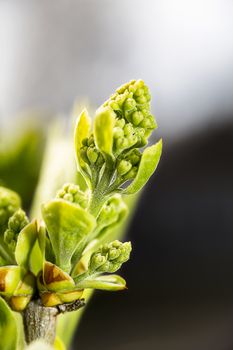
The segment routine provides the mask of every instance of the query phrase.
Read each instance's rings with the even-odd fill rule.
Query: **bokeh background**
[[[119,85],[133,78],[143,78],[152,90],[153,108],[159,127],[155,134],[155,140],[162,136],[164,141],[164,152],[159,168],[142,195],[141,201],[128,230],[128,238],[132,240],[134,248],[132,260],[123,268],[122,274],[127,278],[129,290],[123,293],[112,294],[97,292],[87,308],[73,343],[73,349],[129,350],[133,349],[186,350],[233,350],[233,129],[233,0],[42,0],[0,0],[0,123],[20,126],[19,113],[32,110],[41,112],[36,116],[46,123],[50,115],[68,116],[75,99],[88,98],[93,106],[98,106]],[[32,182],[37,180],[32,172]]]

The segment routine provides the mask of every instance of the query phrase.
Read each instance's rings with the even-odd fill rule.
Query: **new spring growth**
[[[21,209],[19,209],[9,218],[8,223],[8,227],[6,231],[4,233],[4,240],[5,242],[11,250],[12,251],[14,252],[15,250],[16,245],[18,236],[20,232],[29,222],[25,212]]]
[[[116,240],[108,244],[106,244],[101,247],[95,252],[92,255],[89,262],[89,273],[92,274],[100,272],[103,273],[113,273],[120,269],[121,265],[129,259],[131,250],[132,250],[131,243],[127,242],[123,243],[117,240]]]
[[[0,231],[3,232],[7,225],[8,221],[9,218],[13,215],[16,210],[20,208],[21,202],[21,201],[18,195],[14,192],[3,187],[0,187]]]
[[[77,119],[75,130],[75,153],[78,169],[86,182],[88,188],[84,193],[77,184],[66,183],[54,198],[41,206],[43,222],[34,219],[29,223],[25,213],[20,207],[20,199],[17,194],[0,186],[0,265],[0,294],[14,310],[23,310],[32,298],[40,298],[44,306],[54,306],[79,300],[86,288],[114,291],[123,290],[127,284],[124,279],[114,274],[129,258],[132,247],[130,242],[122,243],[117,240],[109,243],[113,227],[122,222],[128,211],[122,195],[134,194],[143,188],[157,167],[162,152],[162,141],[147,148],[148,138],[157,126],[150,110],[150,92],[142,80],[134,80],[119,88],[96,112],[93,125],[85,109]]]
[[[98,237],[104,233],[106,228],[111,228],[116,225],[115,224],[119,223],[124,219],[128,212],[128,209],[125,203],[120,195],[117,194],[113,196],[106,202],[101,210],[99,215],[97,219],[97,226],[95,232],[94,230],[95,236],[96,237]]]
[[[73,184],[69,183],[66,183],[61,190],[59,190],[56,197],[59,198],[63,199],[69,202],[74,203],[85,209],[87,207],[89,198],[88,197],[88,193],[86,192],[81,191],[78,185]]]
[[[113,134],[114,139],[113,148],[115,154],[118,155],[125,150],[130,148],[133,146],[140,148],[146,145],[148,138],[153,130],[157,127],[155,121],[150,111],[150,102],[151,98],[149,90],[142,80],[134,80],[118,88],[115,94],[112,95],[108,101],[103,104],[103,108],[111,108],[115,113],[117,117],[116,118]]]
[[[162,147],[162,140],[149,147],[145,147],[152,132],[157,126],[154,118],[150,110],[150,101],[151,99],[149,90],[142,80],[132,80],[132,81],[120,87],[96,112],[93,125],[93,132],[91,129],[91,121],[86,110],[81,113],[77,121],[75,132],[75,142],[76,156],[78,168],[83,175],[89,188],[92,193],[89,205],[89,211],[97,217],[104,203],[108,198],[116,193],[132,194],[138,192],[150,178],[157,166],[161,155]]]
[[[92,254],[90,258],[87,271],[74,278],[77,288],[91,288],[114,291],[125,289],[126,283],[124,279],[117,275],[101,275],[104,273],[112,274],[118,270],[124,262],[125,262],[129,259],[132,248],[130,242],[121,243],[120,241],[116,240],[108,244],[105,244]]]

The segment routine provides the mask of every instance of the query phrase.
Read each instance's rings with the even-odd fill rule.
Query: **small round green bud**
[[[147,103],[147,99],[145,95],[142,95],[136,98],[137,103],[142,104],[143,104]]]
[[[87,156],[87,151],[88,147],[86,146],[85,146],[81,148],[80,151],[80,155],[83,161],[89,164],[89,160]]]
[[[87,143],[88,146],[93,146],[94,144],[94,137],[95,136],[91,135],[88,140]]]
[[[120,250],[115,248],[111,248],[109,251],[109,260],[113,260],[119,257],[120,255]]]
[[[126,154],[125,159],[125,160],[129,161],[132,165],[138,165],[140,161],[141,157],[141,154],[139,150],[138,149],[134,149],[130,151]]]
[[[88,146],[88,138],[84,138],[82,141],[83,146]]]
[[[118,149],[123,149],[125,144],[125,140],[124,137],[120,137],[116,139],[115,144],[115,148]]]
[[[78,191],[79,193],[79,187],[76,186],[78,185],[71,184],[67,184],[67,192],[72,195],[75,195]]]
[[[155,126],[155,122],[153,116],[149,115],[148,116],[144,118],[140,124],[140,128],[141,127],[145,129],[154,129],[156,125]]]
[[[8,221],[8,227],[6,231],[4,233],[4,241],[13,252],[15,249],[16,244],[18,236],[20,232],[29,222],[25,212],[21,209],[18,209],[10,218]]]
[[[105,263],[100,266],[99,265],[98,271],[101,272],[111,272],[109,271],[111,267],[111,263],[108,261],[105,262]]]
[[[133,113],[132,116],[132,123],[136,126],[138,126],[144,118],[143,114],[141,113],[143,112],[137,111]]]
[[[87,150],[87,156],[90,162],[90,163],[95,164],[96,160],[97,162],[98,155],[98,151],[93,147],[89,147]]]
[[[7,224],[8,220],[20,206],[20,199],[18,195],[14,192],[3,187],[0,187],[0,226],[4,229]]]
[[[118,240],[114,240],[116,241],[111,242],[111,246],[115,248],[119,248],[122,244],[123,243]]]
[[[147,102],[150,102],[151,98],[151,96],[148,92],[145,96],[147,100]]]
[[[74,201],[74,198],[72,194],[68,193],[66,193],[63,198],[63,199],[67,201],[72,202]]]
[[[67,183],[68,184],[64,184],[62,189],[58,191],[56,197],[59,198],[63,199],[69,202],[77,204],[83,208],[86,208],[88,204],[88,194],[85,192],[81,191],[78,185]]]
[[[123,177],[125,181],[130,180],[135,178],[137,174],[138,168],[137,166],[133,166],[129,172]]]
[[[89,266],[91,270],[96,270],[106,262],[106,257],[102,255],[100,254],[102,253],[96,253],[98,254],[93,254],[91,258]]]
[[[127,123],[124,127],[123,131],[124,129],[124,134],[125,136],[129,136],[133,133],[134,129],[131,123]]]
[[[128,171],[132,168],[132,164],[128,161],[125,160],[121,160],[118,165],[117,168],[117,170],[118,174],[122,176],[123,175],[127,173],[128,173]]]
[[[124,103],[124,110],[127,111],[127,112],[132,110],[135,109],[136,105],[136,101],[132,98],[128,98]]]
[[[122,119],[116,119],[115,126],[118,127],[123,128],[125,124],[125,119],[121,118]]]
[[[139,88],[135,91],[134,96],[137,97],[138,97],[144,94],[144,89],[143,88]]]
[[[13,230],[9,229],[8,229],[4,232],[4,240],[7,244],[11,244],[10,243],[15,236],[15,232]]]
[[[115,127],[113,131],[114,137],[115,138],[123,137],[124,136],[124,132],[122,128],[120,127]]]
[[[109,104],[112,109],[115,110],[119,110],[120,109],[118,104],[114,101],[111,101],[113,102],[109,102],[111,103]]]
[[[128,260],[130,255],[131,250],[132,250],[130,242],[122,243],[121,242],[116,240],[108,244],[106,244],[99,248],[98,252],[93,253],[90,259],[89,266],[89,268],[93,271],[103,272],[108,273],[112,273],[116,271],[121,267],[122,263]]]

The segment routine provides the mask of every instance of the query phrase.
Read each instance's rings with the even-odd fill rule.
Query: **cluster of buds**
[[[3,187],[0,187],[0,227],[2,231],[6,228],[8,220],[14,213],[16,210],[20,208],[21,202],[19,196],[14,192],[10,190]]]
[[[8,227],[4,233],[4,240],[5,242],[12,252],[14,252],[16,246],[18,235],[20,232],[29,222],[25,212],[21,209],[19,209],[9,218],[8,223]]]
[[[104,163],[104,159],[102,155],[97,149],[95,145],[93,134],[91,134],[89,138],[86,138],[82,140],[82,145],[83,145],[80,151],[83,161],[87,163],[89,166],[94,165],[98,168],[101,168]]]
[[[75,287],[75,282],[70,276],[57,266],[49,262],[45,262],[43,270],[38,276],[37,280],[37,284],[40,294],[41,299],[44,306],[50,307],[62,304],[67,303],[73,302],[80,299],[83,293],[83,290],[77,290]]]
[[[78,169],[86,181],[88,189],[85,193],[76,185],[67,183],[58,191],[56,198],[42,205],[42,224],[37,220],[33,220],[30,224],[24,211],[20,209],[20,199],[16,193],[0,187],[0,256],[3,265],[12,264],[0,267],[0,294],[14,310],[23,311],[32,297],[40,298],[44,306],[51,307],[67,303],[79,302],[86,288],[116,291],[125,289],[126,281],[119,276],[113,274],[129,259],[132,247],[130,242],[122,243],[117,240],[101,245],[102,243],[109,242],[109,231],[116,225],[120,223],[127,213],[127,207],[120,194],[133,194],[141,190],[152,175],[158,164],[162,149],[161,141],[149,147],[145,147],[152,131],[157,127],[150,110],[150,94],[148,88],[142,80],[134,80],[119,88],[96,112],[93,125],[87,111],[83,110],[77,120],[75,131],[75,152]]]
[[[35,277],[29,272],[25,273],[21,267],[17,266],[5,266],[0,268],[0,295],[8,302],[12,309],[16,311],[20,311],[24,310],[30,301],[34,293],[35,287]]]
[[[144,83],[142,80],[133,80],[128,83],[120,87],[102,106],[110,108],[116,113],[116,119],[113,132],[114,140],[114,144],[113,149],[115,154],[118,155],[125,150],[130,148],[133,146],[139,148],[143,147],[147,144],[147,140],[151,133],[156,127],[156,124],[154,118],[151,114],[150,109],[150,102],[151,98],[148,87]]]
[[[87,207],[89,198],[88,195],[88,193],[86,192],[81,191],[78,185],[68,183],[64,185],[61,190],[59,190],[56,197],[59,198],[63,199],[69,202],[77,204],[81,207],[85,209]]]
[[[75,131],[75,145],[77,164],[80,171],[83,175],[89,188],[94,191],[99,202],[98,206],[95,202],[95,196],[91,196],[90,207],[91,213],[98,217],[100,211],[103,195],[111,195],[122,192],[130,194],[136,193],[142,188],[152,175],[160,159],[162,148],[162,144],[161,140],[154,145],[147,147],[148,139],[152,132],[157,126],[154,118],[150,110],[150,103],[151,97],[148,89],[143,80],[133,80],[128,83],[118,88],[114,94],[96,111],[93,128],[93,132],[91,132],[91,121],[86,110],[83,110],[77,121]],[[121,187],[128,180],[132,181],[126,188]],[[99,183],[99,189],[97,189]]]
[[[132,250],[131,243],[127,242],[123,243],[117,240],[116,240],[108,244],[105,244],[92,254],[89,263],[89,270],[92,274],[97,272],[106,273],[113,273],[117,271],[121,266],[125,262],[129,259],[131,250]]]
[[[132,150],[128,152],[119,158],[117,164],[117,172],[119,177],[124,181],[131,180],[129,179],[134,179],[137,173],[141,158],[142,155],[138,149],[132,149]]]

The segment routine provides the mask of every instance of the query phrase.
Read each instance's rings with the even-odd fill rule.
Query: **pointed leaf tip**
[[[100,152],[104,153],[102,154],[112,155],[113,137],[113,129],[115,121],[115,114],[113,110],[109,107],[101,107],[97,110],[94,122],[94,134],[96,145]]]
[[[141,190],[153,174],[156,169],[160,159],[162,151],[162,139],[160,139],[157,143],[145,149],[142,155],[142,156],[137,174],[135,178],[129,186],[125,189],[123,193],[128,194],[133,194]]]

